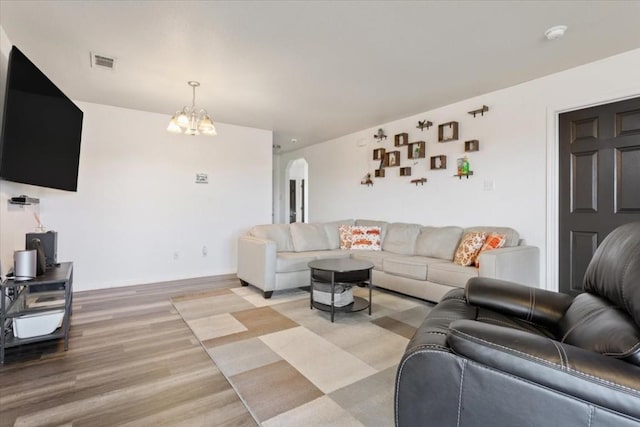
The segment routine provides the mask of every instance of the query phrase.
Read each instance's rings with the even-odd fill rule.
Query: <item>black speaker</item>
[[[44,233],[27,233],[25,241],[25,248],[29,248],[29,246],[34,239],[39,239],[40,242],[44,251],[46,267],[51,267],[57,263],[57,232],[53,231],[49,231]]]

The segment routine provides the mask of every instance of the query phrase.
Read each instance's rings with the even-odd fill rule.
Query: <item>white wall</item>
[[[548,185],[556,185],[547,172],[555,169],[547,163],[548,126],[555,127],[555,111],[561,111],[570,105],[574,107],[640,94],[640,49],[629,52],[509,88],[480,96],[407,118],[384,124],[319,144],[282,154],[279,163],[281,177],[285,172],[284,167],[290,160],[302,157],[309,163],[309,218],[311,222],[355,218],[368,218],[399,222],[413,222],[428,225],[502,225],[514,227],[528,243],[541,249],[541,284],[554,290],[553,274],[547,274],[547,203]],[[372,149],[380,147],[393,150],[393,135],[408,131],[410,142],[427,140],[427,159],[420,160],[417,165],[407,159],[406,147],[401,147],[401,166],[412,166],[412,177],[399,177],[399,168],[387,168],[385,178],[374,178],[374,186],[361,186],[360,181],[367,172],[373,172],[379,162],[372,160]],[[468,155],[473,176],[467,180],[451,177],[456,171],[456,159],[463,156],[463,141],[477,138],[480,142],[480,151]],[[437,143],[437,125],[450,121],[459,121],[460,135],[458,142]],[[447,171],[431,171],[428,164],[429,156],[447,154]],[[389,137],[382,143],[375,142],[373,135],[381,126]],[[473,117],[466,112],[480,108],[484,104],[491,109],[483,116]],[[422,132],[416,128],[418,120],[431,120],[435,126]],[[410,179],[424,177],[429,180],[424,186],[409,184]],[[494,190],[485,191],[485,185],[493,184]],[[368,141],[362,148],[358,142]],[[286,222],[282,214],[278,221]]]
[[[39,211],[45,228],[58,231],[58,261],[74,261],[74,290],[82,290],[220,274],[236,273],[236,237],[252,225],[271,222],[272,184],[272,131],[216,123],[218,137],[193,137],[169,134],[165,131],[169,116],[77,101],[84,114],[78,186],[76,193],[36,187],[0,180],[0,257],[5,274],[11,265],[13,250],[24,248],[24,233],[35,230],[36,223],[32,211]],[[41,199],[41,205],[23,208],[7,204],[7,198],[23,193]],[[195,184],[195,174],[208,172],[209,184]],[[6,76],[7,47],[2,43],[3,75]],[[203,257],[202,246],[207,246],[208,254]]]

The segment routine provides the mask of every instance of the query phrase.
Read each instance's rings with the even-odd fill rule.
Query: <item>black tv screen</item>
[[[77,184],[83,115],[82,111],[14,45],[9,56],[2,136],[0,143],[0,177],[6,180],[28,184],[77,192]]]

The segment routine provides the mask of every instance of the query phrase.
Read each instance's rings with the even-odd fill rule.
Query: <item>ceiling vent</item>
[[[115,66],[115,59],[102,55],[96,54],[92,52],[91,55],[91,67],[105,69],[114,70]]]

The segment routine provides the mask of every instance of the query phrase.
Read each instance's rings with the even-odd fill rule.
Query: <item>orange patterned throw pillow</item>
[[[351,231],[352,226],[348,225],[340,225],[339,227],[340,249],[350,249],[352,244],[353,239],[353,235]]]
[[[485,242],[486,238],[486,233],[482,232],[469,232],[464,235],[455,254],[454,263],[463,266],[469,266],[473,264],[475,258]]]
[[[482,252],[500,248],[503,247],[506,241],[506,236],[494,233],[491,233],[486,239],[486,240],[482,247],[478,252],[475,258],[475,266],[479,268],[479,256]]]
[[[377,251],[381,251],[381,228],[378,226],[351,226],[351,232],[352,236],[351,249],[372,250]]]

